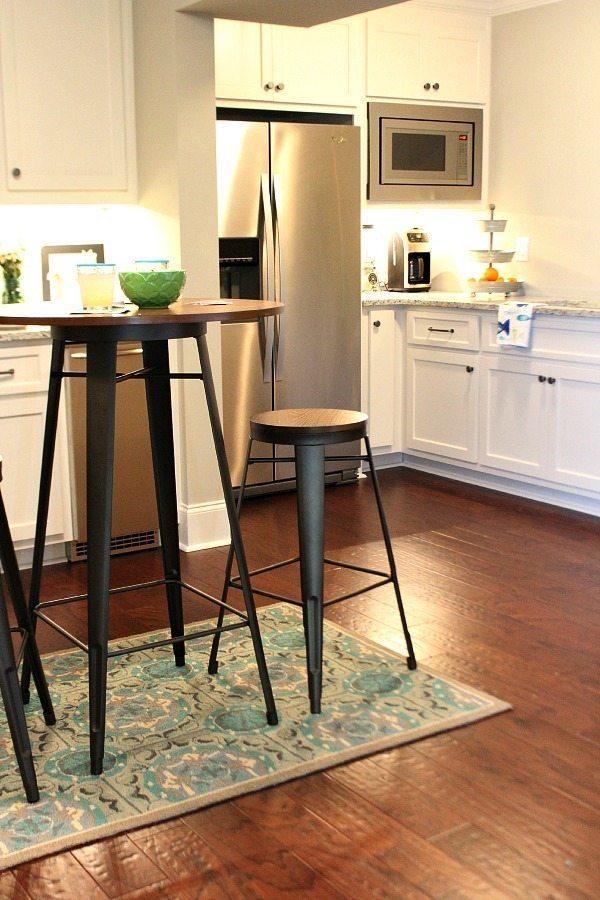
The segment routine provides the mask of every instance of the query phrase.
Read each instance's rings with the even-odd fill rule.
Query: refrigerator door
[[[269,136],[267,124],[220,120],[217,124],[217,165],[219,238],[259,237],[262,246],[259,256],[261,297],[266,298],[274,292],[272,247],[269,255],[267,241],[272,245],[272,229],[268,234],[264,225],[271,217],[269,198]],[[226,449],[234,487],[240,484],[249,433],[249,418],[254,413],[272,408],[272,322],[269,329],[258,322],[225,325],[221,327],[222,354],[223,428]],[[273,464],[251,466],[248,484],[269,482],[273,480]],[[272,445],[255,445],[256,455],[273,457]],[[264,195],[269,207],[264,209]]]
[[[278,299],[286,306],[280,322],[276,356],[275,408],[296,407],[320,407],[360,409],[360,164],[359,129],[355,126],[271,123],[271,150],[278,281]],[[281,479],[291,476],[290,465],[281,464],[276,467],[276,478]],[[336,445],[335,453],[359,452],[358,445]],[[357,466],[346,463],[328,463],[328,471]],[[277,448],[278,455],[289,455],[289,448]]]

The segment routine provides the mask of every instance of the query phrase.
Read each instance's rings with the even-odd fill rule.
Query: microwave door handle
[[[260,217],[262,224],[262,299],[271,302],[275,301],[275,257],[274,228],[270,189],[269,175],[261,172],[261,204]],[[260,317],[258,322],[263,374],[263,382],[268,383],[272,382],[272,367],[274,340],[274,316]]]
[[[422,280],[424,276],[424,259],[421,255],[418,260],[418,276],[419,280]]]

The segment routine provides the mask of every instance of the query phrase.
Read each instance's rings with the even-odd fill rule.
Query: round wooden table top
[[[182,325],[213,322],[241,322],[280,314],[283,309],[283,304],[257,300],[227,300],[186,298],[175,302],[165,309],[138,308],[134,306],[113,307],[111,311],[85,311],[52,301],[35,304],[0,304],[0,325],[38,325],[68,327],[88,327],[124,324],[135,326],[178,324]]]

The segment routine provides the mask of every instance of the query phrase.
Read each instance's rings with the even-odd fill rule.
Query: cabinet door
[[[395,314],[393,310],[374,310],[369,312],[368,321],[369,326],[368,343],[369,360],[368,369],[368,394],[369,436],[373,448],[390,447],[394,444],[396,399],[394,390],[395,382]]]
[[[420,98],[443,101],[484,103],[488,101],[491,60],[491,41],[489,29],[489,17],[449,12],[440,15],[432,10],[436,23],[431,22],[432,34],[428,47],[427,69]]]
[[[408,4],[375,11],[367,15],[367,96],[373,96],[449,102],[486,102],[489,96],[490,30],[488,18],[483,15],[418,8]]]
[[[474,462],[477,458],[477,420],[478,386],[477,355],[444,351],[408,350],[407,355],[407,404],[406,445],[408,449],[418,450],[454,459]]]
[[[215,19],[214,26],[215,52],[215,86],[217,98],[262,100],[271,99],[271,92],[265,87],[271,80],[270,62],[263,79],[262,54],[262,37],[261,26],[257,23]]]
[[[584,368],[544,364],[549,379],[544,383],[552,410],[552,417],[549,437],[552,454],[552,478],[560,483],[591,490],[600,491],[600,370],[589,367]]]
[[[306,29],[281,26],[262,26],[269,30],[274,88],[274,99],[284,102],[341,105],[355,104],[357,100],[355,88],[356,22],[338,21]]]
[[[426,65],[428,36],[420,15],[423,11],[393,7],[374,11],[366,16],[367,57],[366,84],[366,95],[395,98],[422,96],[422,87]]]
[[[63,0],[50,4],[45,0],[2,0],[0,7],[0,48],[5,140],[5,187],[9,195],[23,192],[76,191],[126,191],[132,188],[130,168],[135,157],[130,47],[131,6],[126,0]]]
[[[46,395],[42,394],[6,396],[0,398],[0,454],[3,459],[2,493],[13,540],[31,545],[34,537],[37,507],[42,444],[46,407]],[[65,531],[64,508],[60,455],[58,453],[53,476],[47,531],[48,539],[63,538]]]
[[[541,362],[530,360],[519,360],[494,356],[481,360],[481,402],[480,419],[481,427],[479,460],[481,464],[512,472],[539,477],[546,477],[549,469],[549,439],[547,425],[549,396],[546,382],[538,379],[544,376]]]

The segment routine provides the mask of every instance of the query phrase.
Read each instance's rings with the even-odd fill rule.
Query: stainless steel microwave
[[[389,103],[368,103],[369,132],[369,171],[368,198],[372,200],[404,202],[409,201],[461,201],[481,199],[482,169],[482,142],[483,114],[481,109]]]

